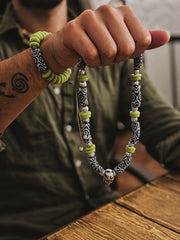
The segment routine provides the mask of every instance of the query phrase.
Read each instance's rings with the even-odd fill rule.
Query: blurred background
[[[149,75],[151,80],[155,85],[163,97],[171,104],[176,108],[180,109],[180,0],[150,0],[146,1],[138,0],[126,0],[126,4],[132,8],[135,13],[142,21],[148,29],[161,29],[169,31],[171,35],[171,41],[167,45],[157,49],[145,52],[145,63],[146,69]],[[123,1],[119,0],[79,0],[84,8],[90,8],[94,9],[103,4],[110,4],[115,6],[121,5]]]

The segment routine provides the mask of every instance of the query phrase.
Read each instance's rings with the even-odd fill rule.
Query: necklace
[[[85,151],[88,156],[88,160],[90,165],[99,175],[103,177],[103,181],[105,186],[109,186],[114,180],[116,176],[125,170],[129,165],[132,158],[131,155],[135,152],[136,148],[134,146],[139,139],[140,135],[140,124],[138,120],[140,113],[138,110],[141,104],[141,87],[139,83],[141,79],[141,75],[139,72],[143,62],[143,56],[142,53],[139,57],[134,59],[134,71],[132,75],[131,73],[131,78],[133,82],[132,87],[131,106],[131,110],[129,114],[131,119],[131,124],[132,134],[128,144],[125,149],[125,155],[122,159],[119,164],[112,169],[105,169],[100,165],[96,159],[95,151],[97,147],[93,144],[91,135],[90,126],[90,122],[91,112],[89,111],[88,100],[88,96],[87,85],[88,77],[85,68],[86,66],[82,58],[79,59],[78,68],[78,82],[79,84],[77,90],[77,106],[78,122],[81,142],[85,145]],[[83,152],[83,148],[81,145],[79,150]]]
[[[88,160],[91,166],[99,175],[103,177],[104,186],[108,186],[114,181],[115,177],[126,169],[130,163],[132,154],[136,150],[134,146],[139,139],[140,135],[140,124],[138,120],[140,113],[138,110],[141,104],[141,86],[138,84],[141,79],[141,75],[139,72],[143,62],[143,57],[142,53],[139,57],[134,59],[134,73],[130,75],[133,82],[132,91],[131,110],[129,114],[131,118],[131,124],[132,134],[128,144],[125,149],[126,150],[125,155],[122,159],[120,163],[112,169],[105,169],[100,165],[96,159],[96,154],[95,156],[96,147],[94,143],[93,145],[90,129],[90,121],[91,113],[88,106],[87,84],[88,78],[85,68],[86,66],[82,58],[79,58],[78,67],[78,81],[79,85],[76,92],[77,117],[80,135],[81,142],[85,144],[85,150],[88,155]],[[28,44],[29,40],[29,33],[24,29],[21,30],[23,37],[24,44]],[[83,148],[84,147],[80,146],[79,150],[83,152]]]

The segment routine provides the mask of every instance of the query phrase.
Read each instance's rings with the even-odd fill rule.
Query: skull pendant
[[[103,181],[105,185],[105,186],[109,186],[114,180],[114,178],[116,175],[115,171],[111,169],[106,169],[103,176]]]

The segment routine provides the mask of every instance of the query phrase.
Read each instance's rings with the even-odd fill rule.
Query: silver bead
[[[138,108],[133,108],[132,106],[132,111],[138,111]]]
[[[90,119],[88,118],[83,120],[85,121],[83,122],[89,123],[90,121]]]
[[[80,68],[79,74],[81,75],[85,75],[86,73],[86,71],[81,69]]]
[[[78,84],[82,87],[87,87],[87,83],[85,82],[81,82]]]
[[[133,85],[139,85],[139,81],[135,81],[134,80]]]
[[[131,157],[132,154],[128,152],[125,153],[126,156]]]
[[[104,181],[105,186],[109,186],[114,180],[114,178],[116,175],[115,171],[111,169],[106,169],[104,172],[103,179],[103,183]]]
[[[139,70],[135,70],[134,73],[135,74],[139,74]]]
[[[89,148],[93,143],[92,142],[88,142],[87,145]]]
[[[133,122],[137,122],[138,118],[131,118],[132,123]]]
[[[89,109],[87,105],[85,108],[84,106],[81,110],[84,112],[87,112]]]
[[[83,146],[80,146],[79,149],[80,152],[83,152],[84,148],[83,150]]]
[[[90,157],[94,157],[95,156],[95,152],[91,152],[93,153],[89,153],[88,156]]]
[[[133,147],[134,147],[134,143],[133,145],[129,140],[128,145],[128,146]]]

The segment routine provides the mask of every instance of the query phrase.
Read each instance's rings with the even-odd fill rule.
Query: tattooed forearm
[[[13,90],[19,93],[24,93],[28,91],[29,90],[28,79],[24,74],[20,73],[15,73],[17,74],[14,74],[11,81]]]
[[[23,74],[21,73],[17,73],[15,74],[14,74],[11,80],[11,86],[13,91],[20,93],[25,93],[27,92],[29,88],[28,81],[27,77]],[[3,96],[9,98],[15,98],[15,96],[16,95],[10,94],[7,92],[9,91],[4,89],[7,87],[7,83],[5,82],[0,82],[0,96]]]
[[[12,94],[7,94],[2,90],[0,88],[0,96],[3,96],[9,98],[13,98],[16,97]],[[4,87],[2,88],[6,87],[6,83],[5,82],[1,82],[0,85],[0,87]]]

